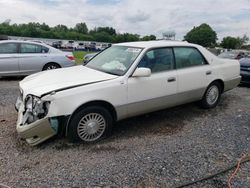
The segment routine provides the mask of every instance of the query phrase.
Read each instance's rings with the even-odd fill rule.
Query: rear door
[[[174,50],[177,71],[178,87],[178,93],[182,102],[186,102],[201,99],[208,85],[208,79],[207,79],[212,73],[211,67],[203,56],[199,51],[199,50],[193,47],[175,47]]]
[[[18,58],[18,47],[17,43],[9,42],[5,43],[1,43],[0,46],[0,75],[14,75],[19,73]]]
[[[49,49],[48,48],[41,45],[28,43],[21,43],[20,46],[20,51],[19,62],[20,72],[24,74],[31,74],[37,72],[42,71],[43,67],[47,62],[48,57],[48,53]]]

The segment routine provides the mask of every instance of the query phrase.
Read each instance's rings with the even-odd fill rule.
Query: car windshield
[[[118,75],[120,76],[125,74],[134,61],[143,49],[134,47],[118,46],[112,46],[99,54],[89,61],[86,66],[87,67],[104,72],[111,74]]]

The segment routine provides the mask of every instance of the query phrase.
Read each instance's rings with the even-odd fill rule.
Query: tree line
[[[104,42],[113,43],[126,42],[139,41],[156,40],[156,36],[152,35],[141,37],[138,34],[124,33],[123,34],[117,33],[115,29],[111,27],[97,27],[91,30],[90,31],[85,23],[78,23],[72,28],[68,27],[65,25],[58,25],[54,27],[50,27],[50,26],[44,23],[41,24],[32,22],[27,24],[12,24],[4,22],[0,24],[0,34],[3,35],[16,36],[29,37],[42,38],[59,39],[74,40],[91,41]]]
[[[10,24],[10,22],[5,22],[0,24],[0,35],[7,35],[29,37],[59,39],[73,40],[92,41],[113,43],[126,42],[139,41],[143,41],[156,40],[156,35],[141,36],[137,34],[125,33],[121,34],[117,32],[114,28],[110,27],[96,27],[93,29],[89,30],[86,23],[77,23],[74,27],[70,28],[65,25],[59,25],[52,27],[44,23],[41,24],[32,22],[27,24]],[[220,43],[216,42],[218,41],[217,34],[208,24],[204,23],[199,26],[192,29],[184,36],[184,40],[193,43],[201,45],[205,47],[215,47],[217,46],[229,49],[237,49],[241,48],[250,49],[250,45],[247,45],[249,37],[245,35],[241,37],[234,37],[230,36],[224,37]]]
[[[195,27],[191,30],[184,36],[184,40],[188,41],[189,42],[201,45],[205,47],[222,47],[228,49],[239,49],[241,48],[250,49],[250,45],[245,45],[248,43],[249,39],[250,38],[246,35],[241,36],[243,37],[234,37],[228,36],[224,37],[220,43],[217,43],[218,37],[217,39],[217,34],[208,24],[204,23],[197,27]]]

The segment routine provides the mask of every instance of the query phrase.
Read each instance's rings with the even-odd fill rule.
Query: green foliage
[[[250,50],[250,45],[244,45],[240,48],[247,50]]]
[[[75,27],[74,28],[75,31],[79,33],[86,34],[88,33],[88,29],[86,24],[84,23],[77,23]]]
[[[248,43],[249,39],[249,37],[245,34],[244,33],[243,37],[239,38],[241,37],[237,37],[237,38],[239,41],[240,47],[241,47]]]
[[[127,33],[121,34],[117,34],[115,29],[111,27],[98,27],[93,29],[88,32],[87,24],[83,23],[79,23],[73,28],[69,28],[64,25],[58,25],[54,27],[50,27],[44,23],[41,24],[32,22],[27,24],[14,24],[10,25],[9,23],[4,23],[0,24],[0,35],[9,35],[26,37],[49,38],[55,39],[78,40],[89,41],[106,42],[110,43],[117,42],[123,42],[138,41],[140,40],[140,36],[136,34]],[[143,40],[154,40],[157,38],[153,35],[143,37]]]
[[[216,44],[217,36],[216,32],[207,24],[204,23],[197,27],[195,27],[184,36],[184,40],[188,41],[189,42],[201,45],[205,47],[212,47]]]
[[[156,36],[154,35],[148,35],[150,36],[145,36],[140,40],[144,41],[147,41],[156,40]]]
[[[140,40],[140,36],[136,34],[124,33],[125,34],[120,34],[116,35],[115,39],[114,37],[114,42],[118,43],[123,42],[129,42],[138,41]]]
[[[95,28],[89,32],[91,34],[100,33],[104,32],[110,35],[116,35],[116,30],[114,28],[110,27],[98,27],[96,28]]]
[[[228,36],[226,37],[224,37],[221,43],[221,45],[223,48],[230,49],[234,49],[239,48],[240,44],[240,40],[237,38],[232,37]]]
[[[113,37],[107,33],[105,32],[97,32],[93,34],[92,35],[95,40],[95,41],[100,42],[108,42],[113,41]]]
[[[59,25],[61,24],[58,25],[52,28],[53,31],[58,32],[68,32],[69,30],[67,26],[63,25]]]
[[[40,29],[46,31],[50,31],[50,27],[46,24],[44,22],[41,26],[40,24]]]
[[[248,37],[245,35],[242,36],[244,37],[229,37],[231,36],[224,37],[221,43],[221,45],[223,48],[232,49],[244,48],[244,45],[247,44],[248,40],[249,42],[249,37]]]
[[[87,51],[89,52],[85,51],[74,51],[73,54],[75,58],[75,60],[77,63],[78,64],[82,64],[83,63],[83,59],[85,55],[90,53],[94,53],[96,52],[91,52]]]
[[[70,28],[65,25],[60,24],[56,26],[52,27],[49,26],[45,23],[40,24],[40,23],[31,22],[27,24],[10,24],[10,22],[5,22],[0,24],[0,35],[7,35],[27,37],[47,38],[73,40],[92,41],[112,43],[128,42],[137,41],[145,41],[156,40],[156,36],[152,35],[145,36],[141,38],[138,34],[125,33],[121,34],[116,32],[115,28],[109,27],[97,27],[89,31],[87,26],[84,22],[76,24],[74,28]],[[205,47],[213,47],[216,45],[217,35],[215,31],[207,24],[204,23],[197,27],[195,27],[184,36],[184,40],[193,43],[199,44]],[[235,38],[229,36],[222,39],[221,45],[222,47],[232,49],[238,48],[242,48],[249,49],[249,45],[246,45],[250,38],[245,35],[243,37],[239,37]]]

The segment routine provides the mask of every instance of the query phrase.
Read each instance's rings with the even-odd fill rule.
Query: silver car
[[[34,42],[25,41],[9,40],[0,41],[0,76],[10,76],[29,75],[36,72],[53,69],[72,66],[76,65],[74,57],[71,53],[66,53],[45,44]]]

